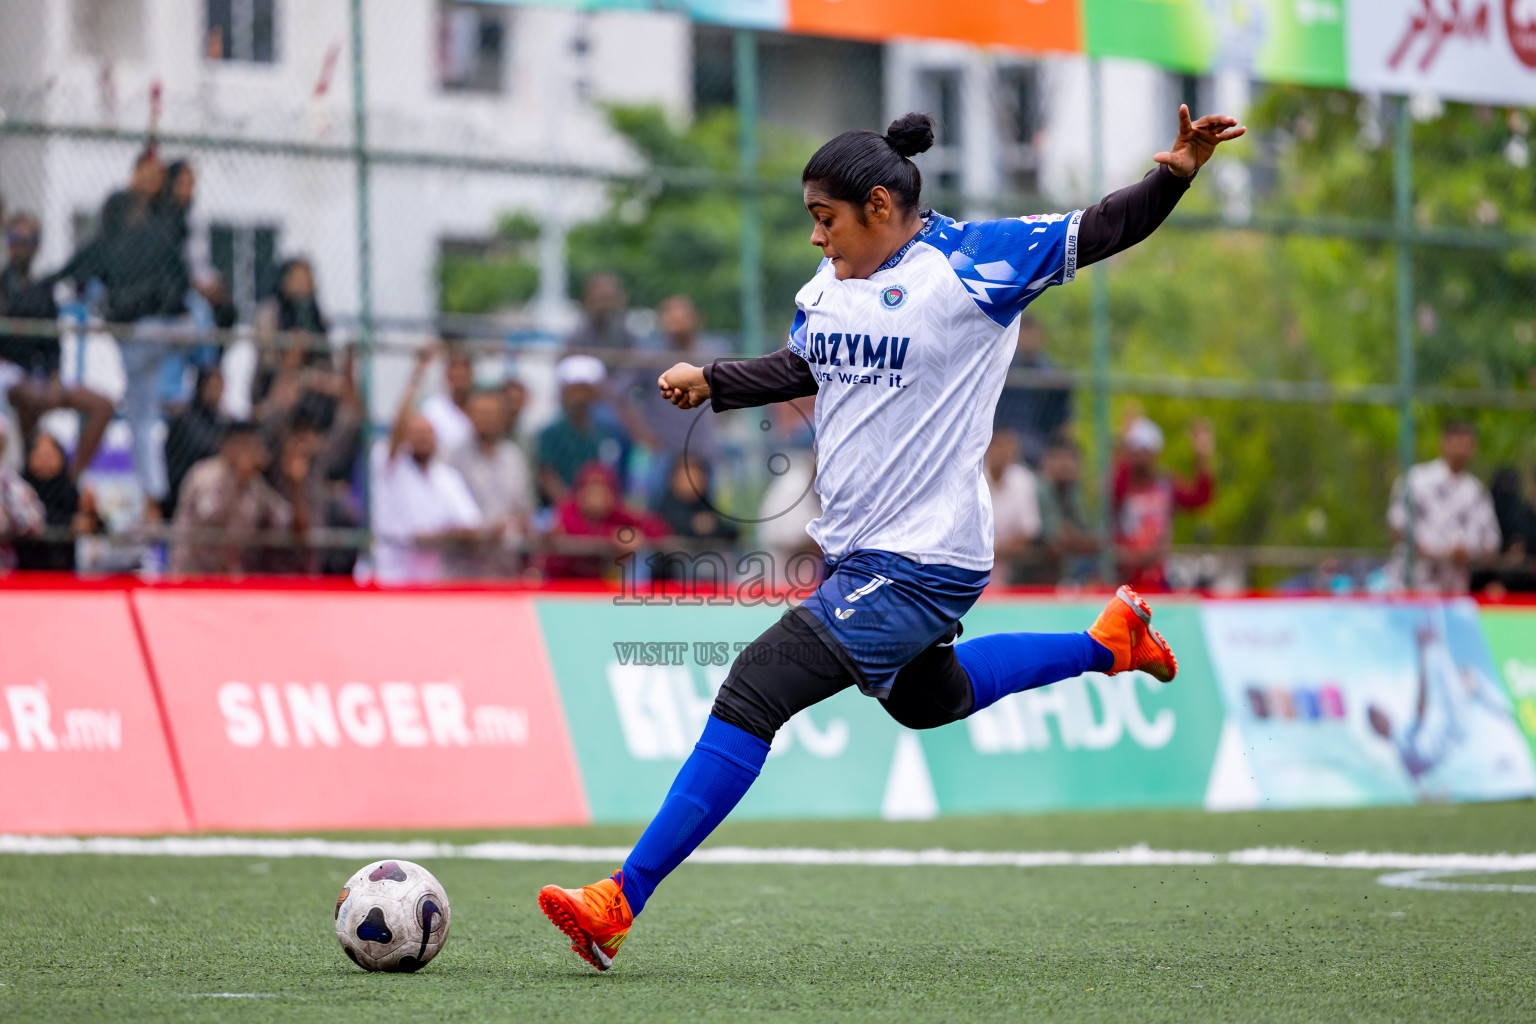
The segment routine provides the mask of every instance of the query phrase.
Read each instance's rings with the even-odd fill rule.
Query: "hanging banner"
[[[1536,106],[1536,3],[1531,0],[1349,0],[1349,63],[1351,88],[1402,94],[1428,93],[1465,101]]]
[[[585,823],[588,816],[569,735],[529,598],[510,595],[403,593],[398,594],[144,590],[133,593],[199,827],[206,829],[275,830],[435,827],[503,827]]]
[[[1451,100],[1536,107],[1536,3],[1531,0],[982,0],[962,5],[935,4],[924,0],[681,0],[666,7],[700,21],[750,28],[874,41],[940,39],[1038,54],[1071,53],[1140,60],[1178,72],[1203,75],[1232,69],[1261,80],[1403,94],[1431,93]],[[500,0],[511,4],[544,3],[587,10],[656,10],[647,0]]]
[[[1093,56],[1133,58],[1194,75],[1232,68],[1264,80],[1344,87],[1347,83],[1344,0],[1089,0],[1085,1],[1086,51]]]
[[[1536,795],[1536,765],[1495,669],[1472,602],[1302,601],[1210,601],[1201,607],[1207,645],[1226,710],[1240,735],[1241,750],[1224,751],[1216,774],[1238,771],[1236,761],[1253,781],[1252,805],[1277,808],[1510,799]]]
[[[0,776],[0,832],[33,834],[180,832],[188,826],[162,724],[124,594],[120,592],[0,592]]]
[[[941,39],[1034,52],[1079,52],[1083,49],[1078,0],[983,0],[962,4],[943,4],[925,0],[788,0],[788,20],[784,30],[797,33],[881,41],[893,38]]]

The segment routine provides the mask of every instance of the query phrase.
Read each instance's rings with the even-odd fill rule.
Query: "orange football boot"
[[[608,970],[626,937],[633,921],[633,915],[622,889],[622,882],[610,877],[579,889],[565,889],[550,884],[539,891],[538,903],[545,916],[572,941],[572,950],[600,971]]]
[[[1143,671],[1163,682],[1171,681],[1177,673],[1176,657],[1160,633],[1151,628],[1152,612],[1146,601],[1129,586],[1120,586],[1087,633],[1114,654],[1114,663],[1109,675],[1127,671]]]

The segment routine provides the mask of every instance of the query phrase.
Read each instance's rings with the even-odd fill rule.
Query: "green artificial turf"
[[[453,929],[443,954],[418,975],[368,975],[345,959],[332,934],[333,895],[356,864],[322,859],[193,858],[81,856],[0,856],[0,1018],[11,1020],[585,1021],[1114,1021],[1536,1021],[1536,894],[1389,890],[1374,871],[1259,867],[856,868],[686,865],[657,894],[611,971],[601,976],[578,960],[538,912],[533,895],[544,882],[577,885],[600,874],[592,865],[438,861],[429,864],[452,898]],[[723,827],[712,842],[764,846],[1092,850],[1144,842],[1159,848],[1229,850],[1261,845],[1408,852],[1536,852],[1536,806],[1525,804],[1230,815],[1166,812],[943,820],[923,823],[750,823]],[[633,840],[635,827],[496,834],[540,841],[610,844]],[[1531,882],[1531,873],[1473,881]]]

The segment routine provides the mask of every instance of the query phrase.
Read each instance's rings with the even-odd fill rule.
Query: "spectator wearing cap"
[[[211,575],[257,571],[263,566],[263,552],[277,538],[262,538],[257,535],[288,532],[296,543],[307,529],[308,516],[300,480],[285,480],[286,497],[262,477],[270,458],[258,427],[250,421],[233,422],[224,433],[217,456],[198,462],[188,473],[181,490],[172,525],[171,572],[180,575]]]
[[[475,382],[475,371],[473,359],[468,349],[458,344],[447,345],[444,372],[446,391],[430,396],[422,402],[421,412],[433,426],[440,449],[446,453],[456,452],[471,441],[475,435],[475,428],[468,408]]]
[[[582,321],[565,339],[566,348],[573,349],[634,350],[637,346],[637,340],[626,324],[627,295],[620,279],[612,273],[600,272],[592,275],[584,283],[582,297]]]
[[[46,511],[37,494],[14,469],[0,459],[0,570],[9,568],[12,562],[9,546],[19,539],[34,537],[46,527]],[[4,420],[0,418],[0,457],[3,455],[9,440],[9,432]]]
[[[448,461],[463,477],[488,527],[500,535],[502,544],[473,565],[464,566],[456,575],[515,575],[522,561],[516,549],[527,535],[535,500],[533,477],[523,450],[507,436],[514,431],[512,403],[505,388],[475,390],[468,398],[467,411],[474,432],[472,437],[448,454]]]
[[[1214,495],[1214,479],[1209,468],[1214,451],[1214,434],[1208,422],[1199,419],[1191,425],[1190,439],[1195,458],[1195,475],[1187,480],[1162,470],[1158,464],[1165,443],[1162,430],[1144,415],[1131,421],[1122,438],[1122,459],[1113,484],[1113,514],[1119,580],[1142,590],[1152,591],[1167,588],[1165,565],[1172,537],[1175,512],[1208,506]]]
[[[1447,421],[1440,435],[1440,457],[1414,466],[1394,483],[1387,519],[1398,547],[1390,570],[1397,585],[1428,593],[1467,593],[1473,564],[1498,554],[1501,536],[1493,501],[1480,480],[1468,468],[1477,452],[1477,434],[1471,422]],[[1416,555],[1409,572],[1404,546],[1410,527]]]
[[[597,415],[596,407],[607,374],[600,360],[588,355],[570,355],[561,360],[557,367],[561,412],[538,436],[536,461],[538,486],[544,503],[557,506],[565,499],[581,466],[595,461],[616,470],[622,463],[626,438]]]
[[[374,573],[383,583],[417,583],[441,580],[447,575],[447,554],[465,557],[464,549],[476,547],[484,537],[483,518],[466,483],[458,471],[439,458],[436,435],[431,422],[414,409],[422,377],[438,351],[435,346],[422,350],[401,402],[389,439],[377,441],[371,453],[371,508]]]

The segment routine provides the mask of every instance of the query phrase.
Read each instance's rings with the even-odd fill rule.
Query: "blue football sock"
[[[759,773],[771,747],[762,739],[711,715],[694,750],[683,765],[661,807],[629,855],[622,868],[622,887],[633,914],[639,915],[656,886],[700,844],[739,802]]]
[[[1042,686],[1090,671],[1108,672],[1114,665],[1113,653],[1086,633],[1048,634],[1022,633],[984,635],[955,645],[957,658],[971,680],[974,698],[973,713],[991,705],[1006,695]]]

